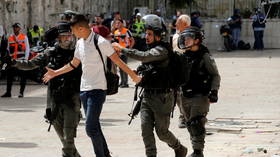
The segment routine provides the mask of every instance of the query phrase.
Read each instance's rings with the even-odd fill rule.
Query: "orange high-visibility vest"
[[[23,34],[21,33],[17,36],[14,35],[14,34],[10,36],[8,40],[9,44],[10,56],[14,58],[12,59],[20,59],[25,57],[26,44],[25,41],[26,36]]]
[[[128,40],[127,33],[128,29],[126,28],[122,28],[122,29],[121,33],[118,28],[114,33],[115,37],[119,42],[120,45],[125,48],[129,47],[130,43],[129,38]]]

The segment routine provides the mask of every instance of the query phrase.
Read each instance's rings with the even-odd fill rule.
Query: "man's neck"
[[[13,33],[17,36],[21,33],[19,32],[18,32]]]

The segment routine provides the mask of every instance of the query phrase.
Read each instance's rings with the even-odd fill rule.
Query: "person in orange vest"
[[[8,50],[11,57],[16,60],[28,60],[29,56],[30,50],[28,39],[26,35],[22,33],[21,32],[21,27],[20,23],[16,23],[12,25],[14,33],[9,36],[8,41]],[[20,98],[24,97],[24,92],[26,84],[26,78],[23,71],[18,70],[15,68],[11,68],[7,69],[7,86],[6,93],[0,97],[11,97],[11,92],[13,81],[14,76],[16,75],[20,76],[21,80],[20,81],[20,91],[18,97]]]
[[[117,28],[117,29],[114,33],[114,37],[123,48],[131,48],[133,47],[135,42],[133,36],[132,38],[132,33],[126,28],[123,25],[123,20],[121,19],[116,19],[115,24]],[[128,76],[125,72],[120,69],[121,82],[120,85],[121,88],[125,88],[129,87],[128,84]],[[127,63],[127,56],[121,53],[120,56],[121,60],[126,63]]]

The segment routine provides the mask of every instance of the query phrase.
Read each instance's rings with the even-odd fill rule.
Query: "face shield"
[[[180,49],[184,49],[182,50],[190,48],[196,43],[194,43],[195,41],[195,34],[191,32],[187,33],[183,33],[179,36],[178,41],[178,48]]]

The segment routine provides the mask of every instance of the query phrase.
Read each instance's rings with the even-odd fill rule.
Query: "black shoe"
[[[188,157],[204,157],[204,155],[202,151],[200,150],[194,150],[194,152]]]
[[[182,145],[179,147],[180,148],[174,150],[175,152],[175,157],[186,157],[188,150],[187,148]]]
[[[1,96],[2,97],[11,97],[11,93],[6,93]]]
[[[23,93],[20,93],[18,96],[18,98],[23,98],[24,97]]]

